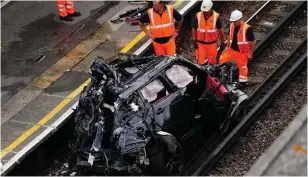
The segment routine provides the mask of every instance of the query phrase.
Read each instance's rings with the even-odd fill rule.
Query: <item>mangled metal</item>
[[[108,175],[122,174],[127,175],[175,175],[179,173],[183,165],[182,157],[184,153],[180,144],[178,141],[180,137],[176,129],[172,128],[178,124],[183,119],[190,119],[187,117],[174,119],[173,116],[178,116],[175,111],[177,107],[188,105],[192,107],[193,105],[198,112],[191,115],[192,119],[197,116],[207,119],[208,109],[212,103],[209,99],[216,93],[211,89],[204,87],[209,77],[208,71],[200,66],[196,65],[181,57],[161,57],[145,57],[134,60],[120,61],[118,63],[106,64],[102,58],[98,58],[93,61],[90,67],[91,75],[91,82],[82,92],[79,99],[79,104],[75,113],[75,134],[70,143],[72,154],[70,165],[70,171],[84,171],[93,170]],[[200,87],[200,94],[196,100],[192,95],[191,88]],[[187,104],[186,96],[190,96],[194,102]],[[236,109],[231,101],[226,109]],[[195,68],[197,75],[191,74],[191,67]],[[204,86],[199,83],[200,77],[204,82]],[[236,89],[229,87],[230,93]],[[163,159],[166,164],[162,164],[159,159]],[[233,116],[226,113],[224,116]],[[224,98],[229,95],[223,94]],[[198,89],[192,91],[196,93]],[[199,107],[203,111],[198,111]],[[184,113],[192,111],[188,110]],[[224,100],[217,100],[221,102]]]

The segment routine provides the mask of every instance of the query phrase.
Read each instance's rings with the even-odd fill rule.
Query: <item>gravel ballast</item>
[[[244,133],[244,136],[240,137],[236,144],[220,159],[216,166],[208,175],[223,176],[223,175],[234,176],[244,175],[248,172],[250,168],[265,151],[282,132],[287,126],[295,117],[299,112],[303,106],[307,103],[307,71],[306,69],[293,81],[292,81],[276,99],[273,103],[259,119],[254,123],[252,125],[247,132]]]

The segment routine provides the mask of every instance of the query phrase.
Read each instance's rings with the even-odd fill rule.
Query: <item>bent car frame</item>
[[[107,65],[100,56],[91,63],[91,82],[82,92],[79,99],[79,104],[74,114],[75,124],[74,136],[70,142],[72,153],[69,165],[71,171],[84,172],[94,171],[107,175],[176,175],[181,172],[183,165],[183,158],[186,154],[182,147],[185,136],[199,125],[210,125],[223,135],[227,132],[231,122],[237,117],[239,105],[247,99],[247,95],[233,85],[229,79],[221,79],[221,69],[231,65],[222,65],[212,68],[198,65],[182,57],[156,56],[138,58],[133,60],[118,60]]]

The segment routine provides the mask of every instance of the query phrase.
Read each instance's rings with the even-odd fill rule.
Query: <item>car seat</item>
[[[194,75],[194,80],[186,86],[186,90],[185,93],[188,94],[193,101],[198,100],[201,96],[203,92],[204,89],[206,88],[205,83],[205,79],[200,79],[203,77],[199,77],[196,75],[195,77]]]

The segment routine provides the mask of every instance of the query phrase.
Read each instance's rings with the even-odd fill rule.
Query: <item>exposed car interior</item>
[[[190,95],[190,97],[193,101],[199,99],[201,96],[205,87],[205,78],[203,78],[191,69],[185,66],[181,65],[174,65],[170,67],[170,68],[166,70],[166,74],[168,78],[175,85],[180,89],[183,89],[185,94]]]
[[[169,93],[167,89],[164,85],[159,79],[155,79],[144,87],[141,91],[142,96],[149,102],[153,104],[154,103],[158,101],[162,98],[168,95],[169,95]]]

